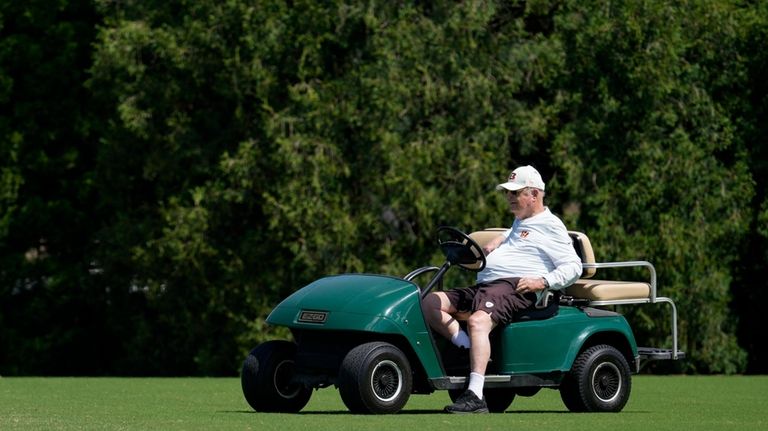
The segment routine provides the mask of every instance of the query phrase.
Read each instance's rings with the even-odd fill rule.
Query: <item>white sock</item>
[[[458,333],[453,334],[451,338],[451,342],[455,345],[459,347],[470,348],[470,340],[468,335],[463,329],[459,329]]]
[[[483,399],[484,376],[480,374],[475,372],[471,372],[469,378],[469,385],[468,389],[472,391],[476,394],[478,398]]]

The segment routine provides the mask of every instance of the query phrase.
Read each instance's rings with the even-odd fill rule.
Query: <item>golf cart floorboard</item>
[[[516,375],[505,375],[487,374],[485,377],[485,387],[557,387],[561,378],[559,373],[548,373],[541,375],[524,374]],[[431,380],[436,389],[465,389],[468,382],[467,376],[447,376]]]

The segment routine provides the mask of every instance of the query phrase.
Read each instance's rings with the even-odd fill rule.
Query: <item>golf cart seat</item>
[[[589,305],[606,305],[655,302],[655,270],[651,264],[644,261],[596,263],[594,253],[589,238],[583,233],[575,231],[568,231],[575,249],[582,261],[583,271],[580,279],[567,288],[564,293],[566,296],[581,300]],[[593,279],[598,268],[610,268],[612,267],[647,267],[650,272],[649,281],[625,281]],[[507,230],[503,228],[491,228],[471,233],[470,237],[478,243],[481,247]]]
[[[655,302],[650,299],[655,296],[655,270],[649,262],[639,261],[600,263],[595,262],[594,253],[589,239],[585,234],[575,231],[569,231],[575,250],[582,260],[583,270],[581,278],[565,289],[565,294],[577,298],[589,300],[591,305],[610,305],[622,303],[632,303]],[[650,273],[649,281],[624,281],[593,279],[598,268],[616,268],[619,267],[645,267],[649,269]]]

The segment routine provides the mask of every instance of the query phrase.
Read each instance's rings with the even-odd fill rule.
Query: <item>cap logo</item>
[[[516,177],[516,173],[512,172],[514,173],[511,173],[508,179],[508,181],[514,181]]]

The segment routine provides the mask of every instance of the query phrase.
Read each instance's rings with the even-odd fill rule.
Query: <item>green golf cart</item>
[[[306,406],[314,389],[336,386],[345,405],[352,413],[375,414],[396,413],[402,409],[412,394],[427,394],[446,389],[453,400],[466,389],[470,361],[466,349],[457,348],[431,331],[422,314],[421,301],[430,291],[443,288],[443,276],[454,265],[475,272],[486,266],[482,246],[504,229],[488,229],[468,235],[450,226],[438,229],[438,244],[447,258],[443,265],[418,268],[404,277],[364,274],[345,274],[322,278],[298,290],[276,306],[267,319],[268,324],[289,327],[295,341],[275,340],[260,344],[249,353],[243,364],[241,379],[243,393],[250,406],[258,412],[297,412]],[[684,355],[677,347],[677,311],[672,299],[657,296],[654,265],[644,261],[596,263],[589,239],[582,233],[570,232],[573,244],[583,263],[583,277],[560,295],[551,295],[550,300],[559,302],[558,312],[553,317],[539,318],[534,314],[521,316],[514,322],[491,332],[492,355],[486,375],[484,395],[490,412],[504,412],[517,396],[533,396],[542,388],[558,389],[568,410],[576,412],[619,412],[625,405],[631,392],[631,375],[638,372],[645,361],[682,359]],[[629,324],[623,316],[609,309],[611,305],[667,303],[671,308],[672,349],[638,347]],[[594,278],[598,268],[645,267],[649,277],[643,281],[598,280]],[[422,279],[427,283],[422,287],[415,282]]]

